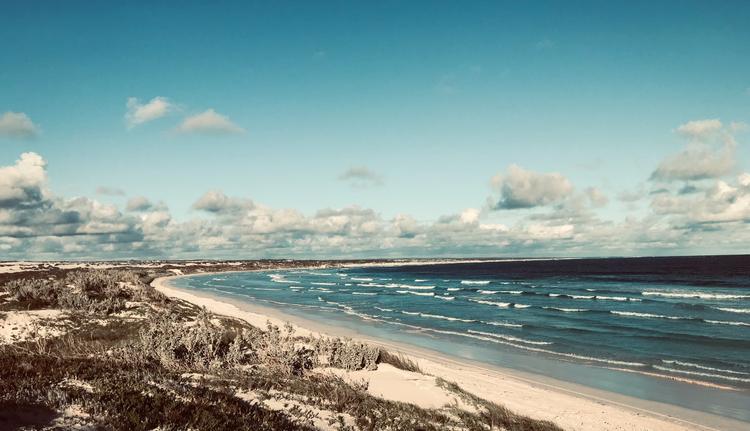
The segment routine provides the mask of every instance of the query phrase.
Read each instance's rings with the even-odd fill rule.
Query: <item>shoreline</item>
[[[299,335],[345,337],[382,347],[390,351],[402,354],[417,362],[425,373],[454,382],[475,395],[500,404],[515,412],[539,419],[551,420],[566,429],[590,431],[597,430],[750,430],[750,424],[736,420],[668,404],[636,398],[539,375],[447,355],[427,349],[362,334],[355,330],[325,324],[282,312],[276,309],[194,290],[175,287],[170,282],[175,279],[194,276],[255,271],[222,271],[169,276],[154,279],[151,285],[169,297],[181,299],[206,308],[211,312],[244,320],[257,327],[264,328],[267,321],[279,326],[291,322]]]

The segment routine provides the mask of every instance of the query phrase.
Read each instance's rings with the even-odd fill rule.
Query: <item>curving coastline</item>
[[[714,415],[656,402],[648,401],[583,386],[529,373],[453,358],[430,350],[363,335],[352,329],[329,325],[282,313],[278,310],[242,301],[236,301],[201,291],[176,287],[170,283],[175,278],[209,274],[208,273],[157,278],[151,284],[167,296],[181,299],[205,307],[215,313],[245,320],[255,326],[265,326],[267,320],[277,324],[290,321],[301,334],[326,335],[348,337],[375,344],[406,355],[417,362],[425,372],[455,382],[480,397],[503,404],[511,410],[534,418],[551,420],[566,429],[585,430],[734,430],[750,429],[750,424]]]

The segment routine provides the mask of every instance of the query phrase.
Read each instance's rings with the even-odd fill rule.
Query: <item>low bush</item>
[[[55,307],[64,309],[88,312],[96,314],[109,314],[123,310],[127,301],[164,301],[165,297],[156,290],[140,281],[138,275],[130,271],[118,270],[80,270],[71,272],[61,279],[20,279],[9,281],[0,288],[9,293],[11,297],[28,308],[36,308]]]
[[[377,361],[380,353],[378,348],[367,344],[350,340],[343,340],[339,338],[315,338],[312,343],[317,354],[317,360],[316,365],[323,366],[329,366],[353,371],[365,369],[368,370],[373,370],[377,369]]]

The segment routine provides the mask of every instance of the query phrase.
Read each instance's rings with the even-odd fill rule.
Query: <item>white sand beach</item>
[[[204,292],[198,293],[174,287],[169,282],[176,277],[160,277],[151,284],[167,296],[187,301],[206,308],[214,313],[241,319],[255,326],[264,327],[268,321],[279,326],[288,321],[295,326],[298,334],[347,337],[381,346],[393,352],[401,353],[418,363],[425,374],[404,371],[382,363],[376,371],[364,371],[350,372],[326,370],[322,372],[335,372],[353,381],[369,381],[368,390],[373,394],[387,399],[413,403],[426,408],[439,407],[446,404],[457,403],[462,406],[460,398],[438,386],[435,381],[437,377],[453,382],[477,396],[505,406],[514,412],[538,419],[550,420],[565,429],[586,431],[605,430],[639,431],[654,430],[668,431],[687,430],[748,430],[750,424],[666,404],[643,400],[518,371],[453,358],[424,349],[365,336],[346,328],[329,326],[281,313],[274,309],[212,296]]]

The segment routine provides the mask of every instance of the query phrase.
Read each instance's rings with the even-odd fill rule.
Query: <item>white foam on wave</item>
[[[672,368],[659,366],[660,365],[653,365],[653,368],[663,371],[698,376],[714,378],[747,383],[750,383],[750,378],[745,378],[722,375],[723,374],[710,373],[695,371],[691,371]]]
[[[548,296],[553,297],[558,297],[562,295],[563,294],[555,293],[549,293]]]
[[[374,296],[378,294],[374,292],[373,292],[352,292],[353,295],[359,295]]]
[[[402,314],[413,315],[419,316],[425,318],[429,318],[443,320],[454,321],[458,321],[466,323],[472,323],[477,322],[477,320],[471,319],[465,319],[447,316],[431,314],[428,313],[416,312],[401,311]]]
[[[324,286],[335,286],[336,284],[337,283],[329,282],[312,282],[309,284],[313,285]]]
[[[371,316],[366,314],[355,311],[352,307],[347,305],[332,301],[328,301],[318,296],[317,300],[340,308],[342,312],[346,314],[353,315],[361,318],[365,320],[368,320],[380,322],[385,322],[383,319],[379,319],[375,316]]]
[[[434,286],[430,286],[414,285],[404,284],[400,284],[395,287],[410,289],[421,290],[428,290],[433,289],[436,287]]]
[[[596,297],[594,296],[576,295],[568,295],[572,298],[575,299],[593,299]]]
[[[641,299],[637,298],[621,297],[617,296],[602,296],[598,295],[593,299],[599,300],[603,300],[624,301],[631,301],[638,302],[642,301]]]
[[[314,290],[322,292],[324,292],[328,293],[333,292],[332,290],[324,288],[314,288]]]
[[[487,285],[491,282],[487,280],[461,280],[460,284],[467,285]]]
[[[299,281],[283,279],[284,278],[272,278],[272,281],[277,283],[292,284],[300,284],[300,282]]]
[[[649,313],[632,312],[620,311],[615,311],[613,310],[609,312],[616,315],[628,317],[651,318],[661,319],[676,320],[693,320],[689,317],[673,316],[661,315]]]
[[[750,323],[734,321],[724,321],[712,320],[704,319],[705,322],[712,324],[732,325],[733,326],[750,326]]]
[[[481,323],[493,326],[507,327],[516,328],[520,328],[524,326],[522,324],[518,324],[503,322],[486,321],[482,321]]]
[[[544,309],[546,309],[564,312],[584,312],[589,311],[588,309],[568,308],[555,307],[551,307],[545,306]]]
[[[525,304],[520,304],[516,303],[512,305],[514,306],[512,307],[517,308],[523,309],[531,307],[531,305]]]
[[[646,367],[645,363],[622,361],[591,357],[576,354],[559,352],[521,344],[487,336],[451,331],[440,330],[428,328],[418,328],[424,331],[467,337],[495,343],[507,345],[529,351],[544,353],[559,356],[592,362],[597,362],[623,366]]]
[[[388,285],[370,282],[371,283],[358,283],[357,286],[364,287],[393,287],[390,285]]]
[[[424,282],[429,280],[423,279],[415,279],[414,282]]]
[[[461,290],[461,288],[447,288],[448,291],[457,291]]]
[[[387,308],[383,308],[376,306],[372,307],[380,311],[387,312],[392,312],[395,310]]]
[[[503,308],[508,308],[511,304],[512,303],[500,302],[488,301],[480,300],[470,299],[468,300],[473,302],[487,305],[491,305]]]
[[[455,300],[455,297],[451,296],[434,296],[434,297],[442,300],[451,301]]]
[[[686,292],[680,293],[674,292],[652,291],[644,291],[641,295],[650,296],[655,296],[671,298],[684,298],[711,299],[723,300],[726,299],[750,299],[750,295],[726,294],[722,294],[702,292],[694,291],[696,292]]]
[[[480,331],[468,330],[469,333],[477,334],[503,339],[509,341],[522,342],[520,343],[535,345],[549,345],[553,344],[552,342],[540,341],[536,341],[528,340],[508,335],[502,334],[498,334]]]
[[[351,277],[350,280],[357,281],[370,282],[374,280],[371,278],[367,278]]]
[[[481,290],[479,290],[478,293],[483,294],[489,295],[499,293],[499,291]]]
[[[750,309],[741,309],[733,308],[721,307],[717,307],[717,309],[722,311],[736,313],[741,313],[750,314]]]
[[[711,367],[693,363],[674,360],[662,360],[662,362],[667,364],[700,369],[703,370],[724,373],[740,375],[750,375],[750,373]]]
[[[409,294],[423,296],[433,296],[435,295],[434,292],[417,292],[406,290],[398,290],[397,293],[405,294]]]

